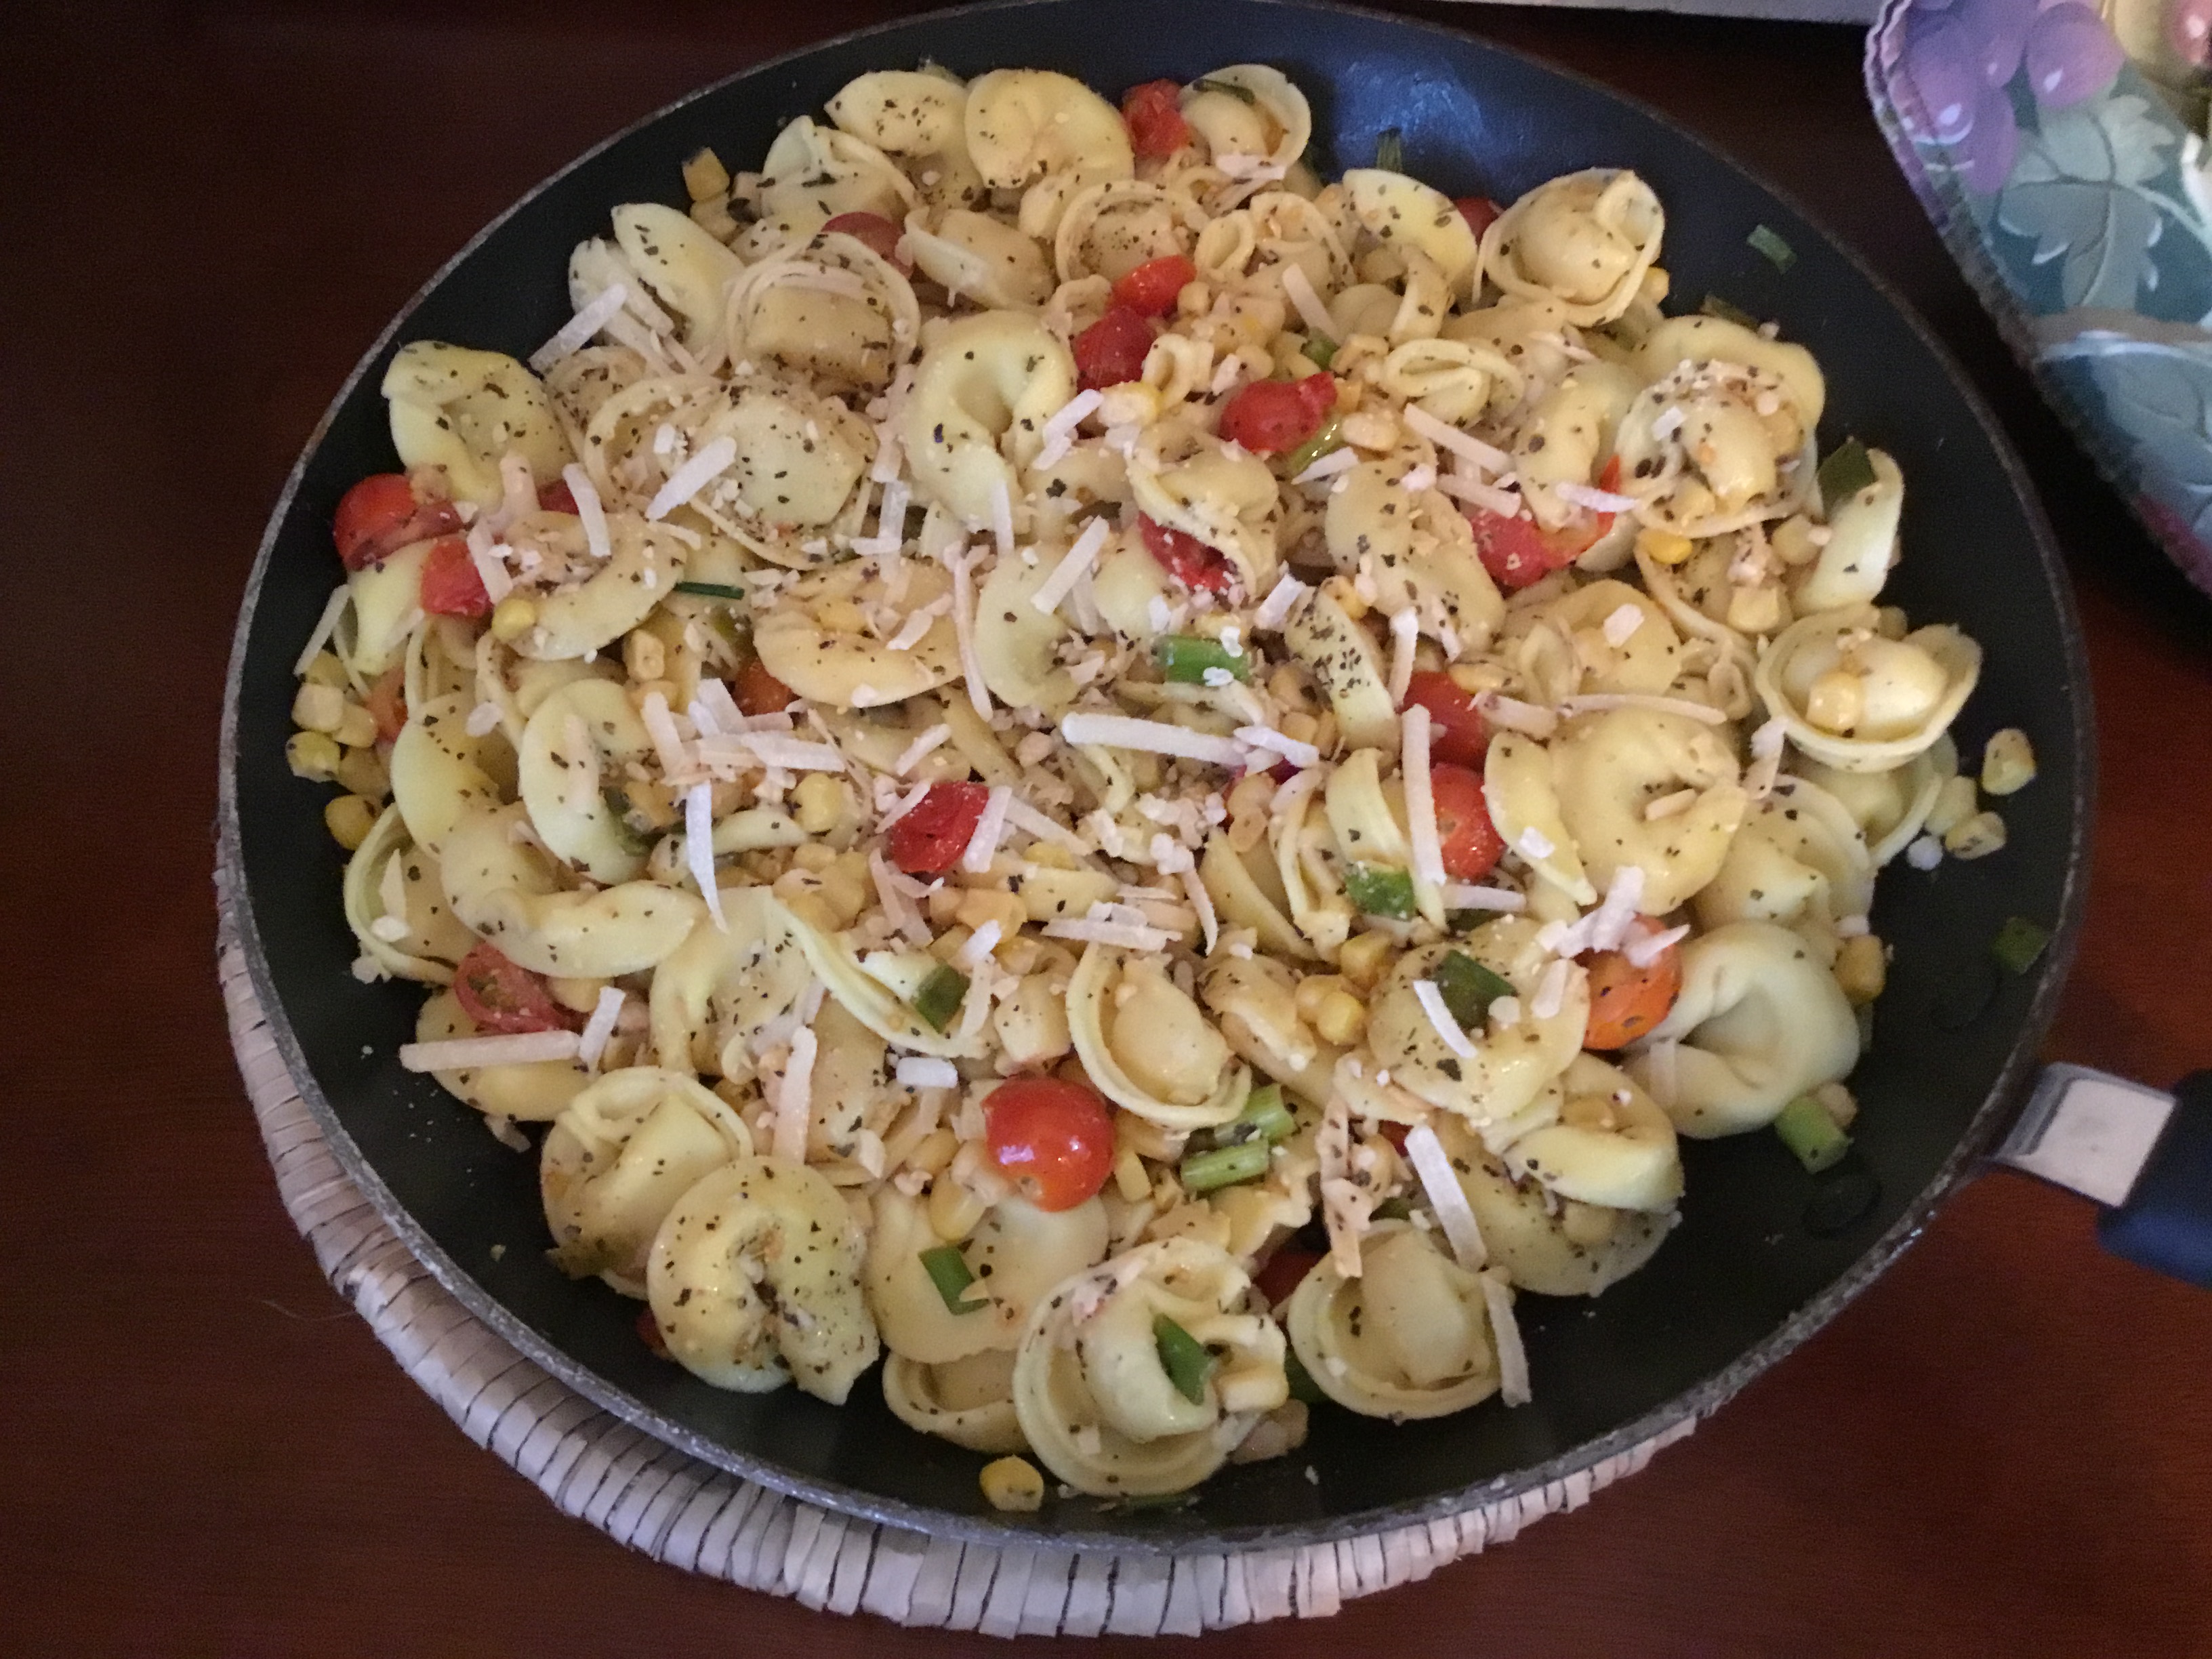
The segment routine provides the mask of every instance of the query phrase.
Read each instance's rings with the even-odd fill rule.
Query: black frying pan
[[[1435,27],[1278,0],[1033,0],[902,22],[830,43],[743,74],[657,114],[589,155],[509,210],[434,277],[363,359],[310,442],[272,516],[240,622],[226,714],[222,854],[244,897],[237,915],[255,986],[300,1087],[344,1166],[444,1285],[524,1352],[605,1407],[701,1458],[836,1510],[965,1536],[1043,1534],[1124,1549],[1311,1542],[1455,1510],[1563,1477],[1720,1403],[1832,1316],[1904,1249],[2014,1116],[2064,975],[2081,908],[2094,791],[2089,689],[2079,628],[2042,514],[1986,410],[1935,340],[1879,281],[1784,200],[1677,127],[1588,82]],[[708,143],[733,167],[756,162],[783,121],[818,106],[854,74],[927,58],[968,75],[1003,65],[1060,68],[1104,90],[1256,58],[1288,71],[1312,98],[1321,170],[1367,163],[1381,129],[1401,131],[1409,170],[1451,192],[1510,198],[1552,174],[1601,163],[1638,169],[1664,199],[1676,309],[1717,292],[1811,348],[1829,375],[1823,447],[1854,433],[1893,452],[1908,479],[1904,559],[1888,592],[1916,620],[1959,623],[1986,647],[1985,672],[1955,733],[1968,755],[1997,726],[2025,727],[2042,764],[2038,782],[2005,804],[2010,845],[1986,860],[1886,872],[1872,923],[1896,952],[1873,1044],[1850,1082],[1863,1106],[1853,1158],[1820,1178],[1808,1176],[1771,1133],[1687,1145],[1684,1221],[1650,1266],[1593,1302],[1522,1299],[1536,1401],[1398,1427],[1323,1407],[1302,1455],[1221,1472],[1187,1506],[1128,1512],[1078,1499],[1012,1518],[982,1504],[975,1455],[906,1429],[866,1379],[842,1410],[791,1389],[763,1397],[720,1393],[649,1354],[633,1331],[635,1305],[550,1266],[532,1164],[494,1143],[476,1115],[393,1059],[412,1032],[420,987],[357,984],[339,898],[341,858],[319,817],[327,789],[293,779],[283,758],[295,656],[339,573],[328,531],[337,499],[357,477],[395,465],[377,385],[398,343],[426,336],[526,356],[566,319],[566,257],[622,201],[680,198],[679,162]],[[2052,927],[2056,941],[2027,976],[1999,974],[1990,942],[2015,914]],[[1799,256],[1785,275],[1745,243],[1757,224],[1780,233]]]

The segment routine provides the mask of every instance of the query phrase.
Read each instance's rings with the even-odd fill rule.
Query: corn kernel
[[[635,629],[623,637],[623,657],[627,673],[635,680],[649,681],[661,679],[666,672],[666,651],[664,642],[655,635],[643,629]]]
[[[1769,533],[1769,544],[1778,557],[1790,567],[1801,567],[1814,562],[1820,549],[1813,536],[1811,522],[1804,514],[1793,514],[1775,526]]]
[[[326,804],[324,813],[326,827],[338,844],[349,852],[356,850],[365,842],[378,816],[376,808],[362,796],[349,793],[337,797]]]
[[[1369,990],[1380,980],[1396,943],[1389,933],[1378,930],[1362,933],[1349,939],[1339,951],[1337,966],[1345,977],[1361,991]]]
[[[994,1508],[1003,1512],[1035,1512],[1041,1508],[1044,1492],[1043,1477],[1036,1468],[1022,1457],[1009,1455],[986,1465],[979,1477],[983,1494]]]
[[[832,773],[808,772],[797,781],[793,793],[793,815],[800,829],[811,835],[824,835],[836,828],[842,816],[846,804],[845,789],[842,780]]]
[[[2003,821],[1995,811],[1983,811],[1965,820],[1943,836],[1943,846],[1954,856],[1965,860],[1984,857],[2000,850],[2006,844],[2007,834]]]
[[[599,993],[609,982],[604,979],[553,976],[547,979],[547,990],[557,1004],[573,1012],[590,1013],[596,1011]]]
[[[1850,1002],[1856,1006],[1871,1003],[1881,995],[1886,985],[1886,952],[1880,939],[1869,933],[1844,940],[1833,967],[1834,978]]]
[[[726,194],[731,187],[731,179],[726,168],[713,149],[703,147],[685,160],[682,167],[682,174],[688,195],[692,202],[701,202]]]
[[[1366,409],[1341,419],[1339,431],[1346,444],[1355,448],[1377,453],[1387,453],[1397,447],[1402,434],[1398,419],[1385,410]]]
[[[1619,1223],[1620,1212],[1573,1200],[1566,1200],[1561,1205],[1560,1231],[1571,1243],[1588,1249],[1601,1245],[1612,1237]]]
[[[978,930],[988,921],[998,921],[1002,939],[1012,936],[1028,919],[1027,908],[1018,895],[994,888],[963,890],[955,913],[955,921],[972,932]]]
[[[1678,533],[1652,527],[1645,527],[1638,532],[1636,543],[1638,550],[1659,564],[1670,567],[1680,565],[1689,558],[1695,545],[1689,538]]]
[[[1805,718],[1814,726],[1831,732],[1848,732],[1856,726],[1864,714],[1864,687],[1858,676],[1839,669],[1823,673],[1814,680],[1807,696]]]
[[[322,782],[332,781],[342,754],[335,740],[324,732],[311,730],[295,732],[286,743],[287,763],[295,775],[311,781]]]
[[[1671,290],[1671,276],[1664,268],[1656,264],[1647,269],[1640,285],[1640,297],[1656,306],[1664,302]]]
[[[822,932],[833,933],[842,931],[842,927],[832,908],[817,890],[803,890],[786,893],[780,881],[776,885],[776,896],[794,917]]]
[[[1985,746],[1981,770],[1982,791],[1992,796],[2006,796],[2016,792],[2034,779],[2038,769],[2032,745],[2025,732],[2017,728],[2005,728],[1993,734]]]
[[[1741,633],[1757,635],[1776,632],[1784,622],[1782,590],[1771,586],[1737,586],[1731,591],[1727,616],[1728,625]]]
[[[949,1166],[959,1144],[951,1130],[941,1126],[923,1137],[908,1153],[903,1166],[933,1176]]]
[[[298,689],[291,711],[294,724],[303,730],[327,734],[336,733],[343,720],[347,705],[343,694],[337,687],[307,682]]]
[[[1507,677],[1504,665],[1492,662],[1454,663],[1446,671],[1458,688],[1472,696],[1480,696],[1502,690]]]
[[[1884,606],[1878,609],[1875,629],[1880,637],[1891,641],[1902,641],[1910,631],[1910,622],[1906,613],[1901,607]]]
[[[510,595],[499,602],[493,612],[489,626],[491,635],[503,642],[511,642],[524,636],[538,623],[538,609],[533,600],[525,595]]]
[[[820,892],[821,900],[838,920],[839,932],[852,926],[875,896],[872,882],[863,860],[857,872],[851,866],[842,863],[823,873]]]
[[[1325,998],[1333,993],[1347,988],[1347,981],[1335,975],[1317,974],[1308,975],[1299,981],[1294,991],[1294,1006],[1301,1018],[1312,1019]]]
[[[1118,1194],[1125,1202],[1133,1205],[1141,1201],[1149,1194],[1151,1184],[1139,1156],[1133,1148],[1125,1148],[1117,1156],[1114,1167],[1114,1178]]]
[[[335,781],[352,793],[380,802],[391,793],[388,772],[385,761],[374,748],[360,747],[344,750],[334,770]]]
[[[1923,826],[1927,833],[1943,838],[1975,814],[1978,806],[1973,779],[1955,775],[1944,781]]]
[[[728,242],[734,240],[741,228],[730,212],[726,198],[711,197],[704,200],[693,202],[689,208],[689,216],[694,222],[720,240]]]
[[[1839,1082],[1830,1082],[1819,1086],[1812,1091],[1813,1098],[1828,1112],[1840,1128],[1848,1130],[1857,1116],[1859,1109],[1858,1103],[1847,1087]]]
[[[1366,1008],[1358,997],[1346,991],[1333,992],[1322,1000],[1312,1021],[1318,1034],[1327,1042],[1340,1047],[1352,1045],[1363,1036],[1367,1017]]]
[[[303,677],[307,683],[331,686],[342,689],[348,684],[348,678],[343,664],[335,653],[328,650],[319,652],[310,663]]]
[[[344,704],[340,719],[331,733],[343,746],[357,749],[372,747],[376,742],[378,733],[375,718],[362,705],[349,702]]]
[[[1322,593],[1343,610],[1346,615],[1355,620],[1364,617],[1370,609],[1369,602],[1360,594],[1350,578],[1339,574],[1328,577],[1322,585]]]
[[[981,1199],[948,1173],[938,1176],[933,1182],[927,1206],[930,1227],[942,1243],[957,1243],[966,1239],[980,1222],[988,1206]]]

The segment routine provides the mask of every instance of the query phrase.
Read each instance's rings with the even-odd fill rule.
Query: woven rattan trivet
[[[1286,1617],[1327,1617],[1346,1600],[1425,1577],[1441,1565],[1505,1540],[1542,1515],[1579,1507],[1598,1489],[1643,1468],[1659,1447],[1689,1433],[1695,1419],[1559,1481],[1441,1520],[1304,1548],[1176,1556],[985,1546],[843,1516],[757,1485],[661,1443],[553,1377],[476,1318],[434,1279],[344,1174],[293,1082],[256,996],[228,914],[224,915],[218,961],[233,1043],[287,1209],[329,1278],[408,1372],[468,1436],[529,1479],[556,1504],[631,1548],[681,1568],[842,1614],[863,1610],[905,1625],[979,1631],[994,1636],[1189,1633]]]

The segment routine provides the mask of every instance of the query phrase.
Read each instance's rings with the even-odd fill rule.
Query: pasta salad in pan
[[[1774,1127],[1811,1167],[1839,1156],[1884,949],[1868,925],[1877,870],[1995,851],[2004,834],[1946,733],[1978,675],[1973,641],[1884,605],[1905,482],[1880,449],[1815,447],[1826,388],[1812,355],[1725,306],[1668,316],[1663,204],[1632,171],[1572,173],[1507,204],[1448,198],[1384,153],[1325,185],[1308,166],[1308,100],[1277,70],[1242,64],[1106,98],[1057,72],[891,70],[860,76],[738,174],[702,149],[683,169],[690,204],[626,204],[568,261],[573,319],[529,359],[426,340],[401,348],[382,381],[401,471],[358,483],[333,524],[345,576],[300,657],[293,769],[344,787],[329,805],[360,975],[431,988],[402,1055],[535,1158],[554,1263],[641,1303],[641,1338],[712,1386],[843,1400],[870,1369],[903,1421],[984,1454],[992,1503],[1168,1495],[1303,1443],[1312,1408],[1407,1420],[1530,1398],[1516,1296],[1594,1297],[1660,1250],[1686,1195],[1679,1141]],[[1983,758],[1982,791],[2025,784],[2033,757],[2009,732]]]

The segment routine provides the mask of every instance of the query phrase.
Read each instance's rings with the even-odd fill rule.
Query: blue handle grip
[[[2138,1264],[2206,1288],[2212,1288],[2212,1070],[2187,1077],[2175,1090],[2175,1105],[2155,1147],[2124,1203],[2101,1210],[2098,1224],[2099,1238],[2107,1249]]]

